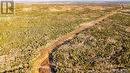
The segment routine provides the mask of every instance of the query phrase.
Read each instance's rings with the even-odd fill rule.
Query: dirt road
[[[46,60],[49,56],[49,54],[52,50],[65,43],[65,41],[68,41],[72,39],[79,33],[84,30],[89,28],[97,24],[107,18],[117,13],[119,11],[118,10],[111,12],[108,14],[94,21],[92,21],[88,23],[84,23],[79,26],[80,27],[71,32],[58,38],[51,44],[46,48],[43,48],[40,52],[40,54],[37,58],[35,62],[32,67],[32,73],[39,73],[39,71],[40,73],[39,68],[46,68],[44,67],[46,66],[48,66],[48,67],[46,67],[47,69],[45,69],[49,71],[41,72],[42,73],[50,73],[51,71],[49,69],[49,67],[48,69],[49,65],[50,64],[47,64],[43,66],[43,64],[41,67],[41,64],[45,62],[46,64],[46,61],[50,62],[48,61],[50,60]]]

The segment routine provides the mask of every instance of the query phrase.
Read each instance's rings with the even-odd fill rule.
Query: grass
[[[125,15],[119,14],[117,14],[105,20],[99,24],[92,28],[84,31],[81,33],[77,35],[77,37],[67,43],[68,44],[63,45],[60,47],[50,55],[51,58],[52,56],[52,62],[55,66],[54,71],[54,73],[87,73],[91,72],[96,73],[109,73],[118,72],[129,73],[130,71],[129,67],[130,61],[130,43],[129,45],[130,39],[130,35],[128,31],[126,29],[130,27],[130,17]]]
[[[112,9],[107,10],[107,8],[106,7],[106,11],[100,10],[91,10],[91,8],[88,8],[87,5],[56,5],[36,4],[16,4],[16,13],[14,16],[10,16],[0,15],[0,58],[1,59],[0,64],[0,72],[19,72],[23,73],[27,72],[31,70],[31,62],[38,54],[40,49],[45,47],[47,43],[49,43],[54,40],[58,37],[67,33],[71,31],[76,28],[79,24],[93,20],[94,20],[104,15],[104,14],[108,13],[116,7],[112,7]],[[105,6],[108,7],[110,6]]]

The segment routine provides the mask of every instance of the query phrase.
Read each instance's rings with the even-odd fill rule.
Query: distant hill
[[[52,4],[80,4],[93,3],[117,3],[115,4],[119,3],[117,4],[122,3],[129,4],[130,2],[130,1],[38,1],[40,2],[36,1],[29,1],[23,2],[25,1],[20,1],[15,3],[39,3]]]

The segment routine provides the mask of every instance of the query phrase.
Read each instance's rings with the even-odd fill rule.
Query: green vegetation
[[[53,40],[54,40],[58,37],[71,31],[74,29],[81,23],[87,22],[98,18],[114,9],[110,9],[108,10],[104,11],[99,9],[97,10],[93,10],[85,5],[53,5],[35,4],[16,4],[16,14],[11,16],[8,16],[0,15],[0,72],[4,72],[21,73],[28,73],[29,70],[30,72],[31,67],[31,63],[34,58],[38,55],[40,49],[45,47],[47,43],[49,43]],[[104,6],[104,8],[106,7],[110,7],[108,6]],[[93,7],[95,6],[90,6]],[[114,8],[116,7],[111,7]]]
[[[49,56],[52,57],[52,62],[54,65],[54,72],[57,73],[130,73],[130,68],[129,70],[130,64],[130,31],[125,30],[129,28],[130,28],[130,17],[125,15],[117,14],[105,20],[104,21],[92,28],[84,31],[81,33],[77,35],[77,37],[65,44],[60,47]]]

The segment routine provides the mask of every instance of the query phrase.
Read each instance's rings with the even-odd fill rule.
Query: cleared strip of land
[[[40,68],[42,63],[48,60],[45,60],[49,57],[49,53],[54,49],[65,43],[65,42],[70,40],[74,38],[76,35],[84,30],[94,26],[95,25],[99,23],[105,19],[119,12],[118,11],[118,10],[114,11],[113,11],[106,15],[96,20],[92,21],[88,23],[84,23],[79,26],[80,27],[71,32],[58,38],[51,44],[46,48],[44,48],[41,50],[39,55],[35,61],[35,62],[32,67],[32,73],[39,73],[39,68]]]

